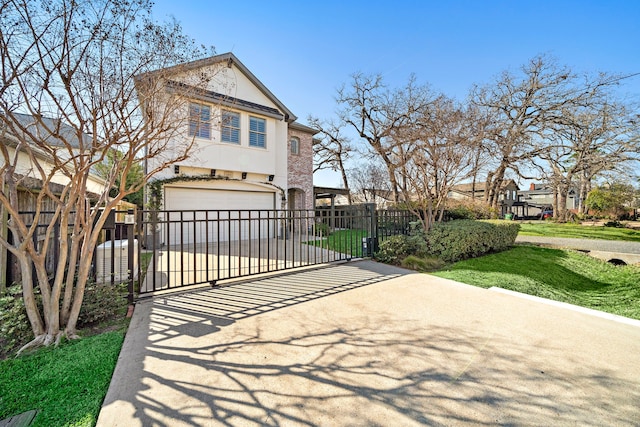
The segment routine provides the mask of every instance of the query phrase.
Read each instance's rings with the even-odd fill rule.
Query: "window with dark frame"
[[[189,136],[193,136],[207,139],[211,139],[211,110],[210,106],[196,103],[190,103],[189,110]]]

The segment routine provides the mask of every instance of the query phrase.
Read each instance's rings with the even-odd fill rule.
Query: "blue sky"
[[[514,70],[538,54],[548,54],[579,72],[605,71],[614,73],[631,74],[640,72],[640,0],[579,1],[444,1],[333,1],[273,1],[155,0],[154,17],[161,21],[173,15],[182,25],[184,32],[200,43],[215,46],[217,53],[233,52],[304,124],[309,115],[329,119],[335,110],[335,89],[348,82],[352,73],[381,74],[389,87],[403,86],[411,74],[415,74],[419,83],[431,85],[433,89],[463,100],[474,83],[488,83],[504,70]],[[338,186],[340,181],[336,174],[324,172],[314,176],[315,185]],[[627,80],[623,90],[640,96],[640,76]]]

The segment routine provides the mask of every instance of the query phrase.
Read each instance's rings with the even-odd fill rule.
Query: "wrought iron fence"
[[[196,284],[208,283],[213,284],[220,280],[270,272],[304,266],[350,259],[361,256],[361,238],[369,230],[360,228],[371,220],[364,211],[353,211],[348,221],[341,221],[338,228],[334,222],[329,225],[318,218],[312,210],[191,210],[187,211],[153,211],[143,212],[142,227],[144,231],[143,246],[140,257],[147,274],[141,282],[140,292],[144,293]]]
[[[410,212],[398,210],[376,210],[374,205],[362,205],[336,210],[234,210],[138,211],[134,221],[131,211],[113,211],[102,230],[102,236],[92,258],[92,280],[102,283],[129,283],[129,300],[133,301],[134,291],[141,294],[199,284],[214,284],[220,280],[271,272],[305,266],[372,256],[379,242],[390,236],[409,233],[409,223],[416,219]],[[55,243],[61,238],[59,224],[54,224],[48,256],[48,264],[53,272],[57,262],[60,245]],[[53,212],[41,213],[39,228],[51,224]],[[27,218],[35,216],[35,212],[21,212]],[[34,239],[42,239],[42,233],[35,233]],[[70,218],[71,230],[74,218]]]

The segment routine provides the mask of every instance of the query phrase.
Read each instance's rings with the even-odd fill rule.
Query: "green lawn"
[[[124,331],[114,331],[64,343],[56,348],[45,348],[26,356],[0,361],[0,420],[34,409],[39,411],[32,426],[94,426],[107,391],[124,338]]]
[[[362,238],[367,236],[366,230],[352,230],[339,230],[335,231],[325,238],[321,240],[311,241],[307,243],[318,246],[346,254],[350,254],[354,257],[360,257],[362,254]]]
[[[459,262],[433,274],[437,276],[485,288],[494,286],[541,297],[573,304],[635,319],[640,319],[640,266],[615,266],[574,251],[551,249],[532,246],[517,246],[509,250],[499,253]]]
[[[584,226],[577,224],[562,224],[545,221],[540,221],[536,222],[522,222],[519,235],[558,237],[571,238],[600,239],[609,240],[620,240],[640,242],[640,231],[626,228],[622,228],[598,226]]]

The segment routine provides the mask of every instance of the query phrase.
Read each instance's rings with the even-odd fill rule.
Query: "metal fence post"
[[[135,218],[133,209],[129,209],[125,218],[125,224],[127,228],[128,250],[128,303],[131,305],[134,301],[134,276],[135,272],[134,270],[135,266],[134,261],[134,250],[138,248],[134,248],[134,242]]]

